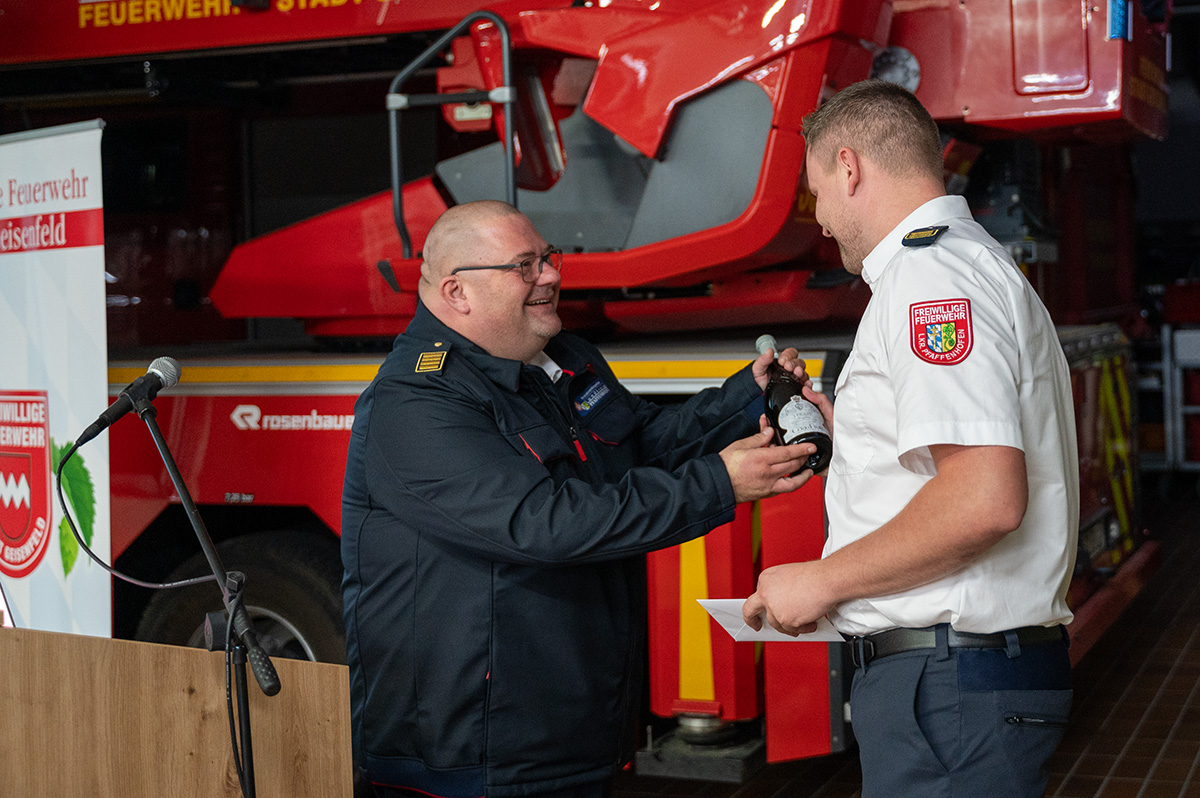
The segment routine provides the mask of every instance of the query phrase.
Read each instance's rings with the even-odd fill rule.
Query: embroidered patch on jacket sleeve
[[[963,298],[911,304],[910,311],[911,348],[917,357],[926,362],[939,365],[954,365],[966,359],[973,345],[973,335],[971,321],[970,300]]]

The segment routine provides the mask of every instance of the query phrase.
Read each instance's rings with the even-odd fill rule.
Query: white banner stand
[[[100,147],[103,121],[94,121],[0,136],[0,580],[16,627],[111,637],[111,577],[78,549],[55,495],[54,468],[60,455],[108,404],[102,179]],[[64,477],[64,493],[84,537],[102,558],[110,556],[108,436],[101,436],[70,458]]]

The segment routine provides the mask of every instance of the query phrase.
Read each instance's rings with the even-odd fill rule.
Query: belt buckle
[[[856,668],[863,668],[875,657],[875,647],[873,641],[865,636],[858,636],[851,639],[851,658],[852,662]]]

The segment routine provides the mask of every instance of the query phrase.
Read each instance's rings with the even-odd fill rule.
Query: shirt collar
[[[872,289],[899,252],[903,249],[902,240],[904,235],[913,230],[946,222],[954,218],[972,219],[968,204],[961,195],[945,195],[928,201],[912,212],[886,235],[863,260],[862,277]]]
[[[551,381],[556,383],[564,374],[563,369],[551,358],[543,351],[542,351],[529,361],[529,365],[540,368],[548,375]]]

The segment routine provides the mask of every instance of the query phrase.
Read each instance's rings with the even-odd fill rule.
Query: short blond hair
[[[802,119],[802,133],[815,162],[831,168],[834,155],[840,147],[849,147],[895,175],[915,174],[943,180],[943,160],[939,129],[927,110],[912,93],[897,85],[879,79],[870,79],[848,86]]]

